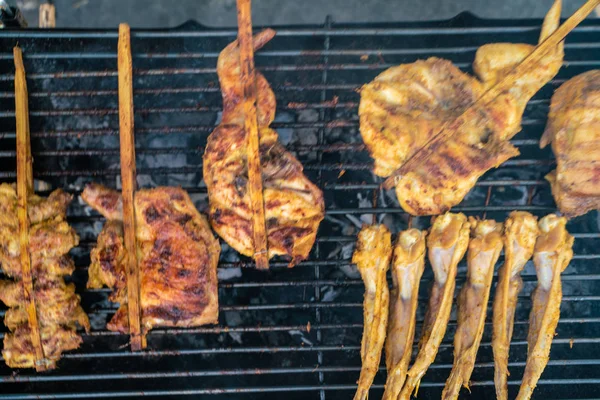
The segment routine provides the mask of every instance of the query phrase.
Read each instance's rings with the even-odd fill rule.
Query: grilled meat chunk
[[[359,233],[352,260],[357,266],[365,286],[363,334],[361,345],[361,357],[362,365],[357,390],[353,400],[367,400],[369,389],[379,368],[380,360],[386,334],[386,328],[388,319],[389,291],[386,276],[392,255],[391,234],[384,225],[364,226]]]
[[[424,146],[449,121],[453,121],[533,51],[534,47],[526,44],[487,44],[478,49],[473,67],[479,79],[463,73],[449,61],[436,58],[432,58],[390,68],[362,88],[359,112],[361,135],[375,163],[374,172],[381,177],[388,177]],[[521,128],[521,118],[528,100],[557,73],[562,63],[563,49],[562,43],[543,57],[538,66],[515,82],[512,88],[484,106],[478,106],[473,118],[468,119],[453,136],[443,143],[437,143],[430,157],[418,162],[412,169],[396,179],[396,194],[403,209],[414,215],[434,215],[441,214],[460,202],[486,171],[519,154],[518,149],[508,142]],[[561,2],[557,0],[544,20],[540,42],[549,36],[559,25]],[[458,129],[451,124],[444,129]]]
[[[465,254],[469,241],[470,224],[464,214],[457,214],[447,213],[435,218],[427,240],[429,260],[434,273],[434,280],[431,290],[429,304],[423,325],[422,334],[419,344],[419,350],[413,366],[408,371],[405,383],[398,399],[409,400],[413,391],[418,388],[421,379],[435,358],[446,331],[452,306],[458,264]]]
[[[220,246],[205,218],[197,211],[187,193],[180,188],[168,187],[159,188],[139,190],[135,193],[136,231],[140,277],[140,301],[142,326],[144,335],[155,326],[170,327],[189,327],[218,322],[217,265],[220,253]],[[109,330],[128,333],[127,287],[124,260],[124,250],[121,200],[118,192],[96,184],[89,184],[84,191],[81,197],[91,206],[109,219],[98,238],[97,244],[91,255],[92,262],[89,271],[88,288],[107,286],[115,290],[109,300],[120,303],[120,307],[107,326]]]
[[[573,217],[585,214],[591,210],[600,209],[600,130],[600,70],[586,72],[571,79],[562,85],[554,94],[551,101],[548,123],[540,144],[543,149],[550,142],[557,161],[557,169],[545,177],[551,183],[553,196],[561,212],[568,217]]]
[[[533,257],[538,279],[538,284],[532,295],[532,307],[529,321],[527,361],[520,389],[516,400],[529,400],[548,361],[552,342],[560,316],[560,306],[562,298],[562,288],[560,275],[567,267],[573,255],[572,247],[574,239],[566,230],[566,218],[550,214],[539,221],[540,234],[536,242]]]
[[[498,259],[503,246],[502,237],[502,224],[492,220],[486,220],[480,221],[470,218],[471,228],[471,238],[468,249],[467,258],[467,279],[458,297],[458,316],[457,328],[454,339],[454,361],[452,369],[442,394],[442,399],[457,399],[462,385],[469,389],[469,381],[475,364],[476,356],[484,330],[487,308],[495,265]]]
[[[78,348],[82,341],[76,330],[78,325],[89,331],[90,327],[88,318],[80,305],[80,298],[75,292],[74,284],[66,284],[63,277],[72,273],[74,269],[73,261],[67,254],[79,241],[78,236],[66,221],[66,209],[73,197],[59,189],[45,198],[32,194],[29,199],[28,215],[30,220],[29,245],[34,289],[33,294],[47,368],[55,368],[56,362],[60,359],[62,352]],[[12,368],[35,368],[35,350],[32,343],[22,281],[22,268],[20,262],[20,250],[17,211],[17,195],[14,185],[0,184],[0,264],[4,273],[16,280],[0,280],[0,300],[10,308],[5,312],[4,323],[11,332],[5,335],[2,354],[8,366]]]
[[[507,383],[509,347],[513,332],[515,312],[519,294],[523,285],[521,274],[527,262],[533,255],[536,239],[539,233],[537,218],[527,212],[513,211],[505,222],[504,235],[504,246],[505,260],[503,265],[498,272],[498,279],[493,306],[493,333],[492,344],[495,367],[494,376],[497,400],[508,400],[508,385]]]
[[[203,162],[204,179],[208,188],[209,202],[209,219],[214,230],[232,247],[245,256],[253,256],[255,252],[253,243],[250,199],[248,190],[247,137],[244,127],[243,94],[240,78],[239,51],[237,40],[226,47],[219,56],[217,67],[223,98],[224,111],[221,123],[209,136]],[[324,202],[322,192],[303,173],[303,166],[279,143],[277,133],[268,127],[275,117],[276,101],[272,90],[263,75],[256,72],[258,99],[257,109],[263,184],[263,192],[269,257],[276,255],[285,255],[291,258],[290,267],[307,258],[315,240],[318,227],[324,216]],[[254,49],[259,49],[274,36],[274,31],[266,30],[254,36]]]

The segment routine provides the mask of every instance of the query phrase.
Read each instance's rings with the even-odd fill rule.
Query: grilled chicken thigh
[[[410,229],[400,233],[394,248],[392,263],[392,270],[393,288],[391,294],[390,308],[385,346],[387,374],[387,378],[383,398],[387,400],[396,400],[404,383],[412,353],[412,348],[415,330],[419,286],[424,267],[426,248],[426,232],[415,229]]]
[[[508,396],[507,378],[509,374],[508,365],[509,348],[513,330],[515,313],[518,297],[523,285],[522,279],[520,275],[527,262],[532,256],[539,231],[537,224],[537,218],[527,212],[513,211],[505,222],[504,227],[504,246],[505,260],[503,265],[498,272],[498,279],[493,306],[493,333],[492,344],[495,367],[494,378],[497,400],[506,400]]]
[[[142,330],[144,334],[155,326],[172,327],[188,327],[217,322],[218,312],[217,281],[217,265],[221,247],[213,235],[205,218],[197,211],[187,193],[180,188],[168,187],[159,188],[140,190],[135,193],[136,231],[140,277],[140,301]],[[89,270],[88,288],[99,288],[105,285],[115,290],[109,300],[120,303],[120,307],[107,326],[109,330],[127,333],[129,329],[127,302],[127,284],[125,271],[121,197],[118,192],[95,184],[87,185],[82,195],[83,200],[109,219],[99,236],[97,244],[91,255],[92,263]]]
[[[47,369],[53,369],[61,356],[62,352],[78,348],[82,340],[76,330],[79,325],[89,331],[90,327],[88,318],[80,305],[80,298],[75,292],[74,284],[66,284],[63,277],[72,273],[74,269],[73,260],[66,254],[80,242],[78,236],[66,221],[66,209],[73,197],[59,189],[51,193],[47,199],[33,194],[28,198],[28,216],[30,221],[29,238],[29,245],[36,311]],[[4,347],[2,353],[7,365],[12,368],[34,368],[36,360],[35,351],[31,338],[31,333],[23,290],[17,210],[17,195],[14,185],[0,184],[0,264],[4,273],[15,280],[0,280],[0,300],[9,307],[4,317],[4,323],[11,332],[4,335]]]
[[[428,309],[426,314],[419,346],[419,350],[415,362],[408,371],[406,381],[398,398],[408,400],[413,392],[417,389],[421,379],[435,358],[440,345],[443,339],[450,316],[454,294],[458,262],[463,258],[469,242],[470,224],[464,214],[457,214],[447,213],[434,219],[427,242],[429,260],[434,273],[434,281],[431,291]]]
[[[357,266],[365,286],[364,305],[364,324],[361,348],[361,356],[362,366],[358,383],[358,388],[354,400],[364,400],[368,398],[369,389],[378,370],[386,333],[386,328],[388,319],[389,291],[386,276],[392,255],[391,235],[388,229],[383,225],[364,226],[359,234],[352,260]]]
[[[455,119],[534,50],[534,45],[499,43],[486,45],[478,49],[473,66],[477,78],[464,73],[449,61],[437,58],[432,58],[390,68],[362,88],[359,112],[361,135],[375,163],[374,172],[381,177],[388,177],[424,146],[447,122]],[[478,107],[472,118],[466,120],[456,133],[443,143],[437,143],[429,157],[417,163],[411,170],[395,179],[396,194],[403,209],[414,215],[432,215],[441,214],[460,202],[475,184],[478,178],[488,170],[519,154],[519,150],[507,141],[521,130],[521,120],[526,104],[537,91],[556,75],[562,63],[563,49],[562,43],[544,56],[537,67],[516,81],[513,87],[486,105]],[[540,43],[556,30],[559,24],[561,1],[557,0],[544,20],[540,37]],[[451,124],[444,129],[458,129]]]
[[[454,339],[454,361],[452,369],[442,394],[442,399],[457,399],[462,385],[469,389],[469,381],[475,364],[476,356],[483,333],[487,311],[487,307],[495,265],[498,259],[503,246],[502,237],[502,224],[492,220],[486,220],[480,221],[470,218],[471,228],[471,239],[469,243],[467,257],[467,279],[458,297],[458,309],[457,328]]]
[[[208,188],[209,202],[209,219],[214,230],[232,247],[245,256],[253,256],[255,252],[253,243],[250,198],[248,190],[247,137],[244,126],[243,93],[240,74],[238,42],[236,41],[227,46],[220,54],[217,65],[217,70],[223,96],[223,114],[221,123],[209,136],[204,158],[204,179]],[[276,255],[286,255],[291,258],[290,267],[307,258],[315,240],[318,227],[324,216],[324,203],[322,191],[303,175],[303,166],[279,143],[277,132],[268,127],[275,118],[276,103],[274,94],[263,75],[256,71],[256,81],[258,97],[257,107],[266,227],[269,257]],[[275,32],[271,30],[266,30],[254,36],[254,50],[259,49],[273,37]]]
[[[600,70],[593,70],[574,77],[562,85],[552,97],[548,119],[548,123],[540,144],[543,149],[550,142],[557,161],[557,169],[545,177],[551,183],[553,196],[561,212],[568,217],[582,215],[591,210],[600,208],[600,139]]]
[[[539,221],[540,234],[536,242],[533,258],[539,283],[532,296],[532,307],[529,321],[527,362],[517,400],[526,400],[531,398],[534,389],[544,369],[548,362],[551,345],[560,316],[560,306],[562,298],[562,289],[560,275],[567,267],[573,255],[572,247],[574,239],[566,230],[566,218],[550,214]]]

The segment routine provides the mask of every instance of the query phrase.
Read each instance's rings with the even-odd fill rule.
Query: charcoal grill
[[[427,228],[430,218],[410,218],[400,209],[393,193],[381,191],[358,131],[358,88],[388,67],[432,56],[446,57],[468,72],[478,46],[492,42],[537,42],[541,20],[508,21],[479,19],[470,14],[463,14],[442,22],[362,25],[334,23],[328,18],[323,26],[280,27],[276,38],[256,55],[256,64],[272,85],[277,97],[277,118],[273,124],[287,148],[297,154],[308,176],[324,190],[327,211],[310,258],[290,271],[285,260],[275,260],[269,272],[257,272],[249,261],[225,246],[219,267],[220,324],[190,329],[155,329],[149,334],[147,351],[130,353],[127,336],[107,331],[105,325],[117,307],[106,300],[109,290],[85,290],[89,254],[104,220],[76,199],[69,209],[69,219],[81,236],[81,245],[72,252],[78,268],[72,277],[94,327],[79,350],[65,354],[57,370],[41,374],[28,370],[13,371],[0,362],[0,399],[100,398],[123,397],[186,398],[205,395],[227,398],[285,398],[346,399],[352,396],[360,366],[359,350],[362,331],[362,283],[350,259],[359,224],[382,220],[396,232],[409,226]],[[96,181],[117,188],[118,184],[117,30],[0,30],[0,181],[15,181],[15,129],[12,48],[17,42],[23,49],[28,76],[34,170],[39,190],[62,187],[77,195],[86,182]],[[199,209],[206,209],[206,188],[202,181],[202,154],[207,136],[219,121],[222,103],[215,68],[218,52],[237,36],[236,29],[210,29],[191,22],[172,30],[134,30],[132,40],[139,186],[179,185],[187,189]],[[565,64],[558,76],[532,99],[523,117],[523,130],[513,141],[522,154],[485,175],[455,211],[502,220],[513,210],[526,210],[541,216],[556,211],[549,186],[542,178],[555,166],[551,150],[538,150],[552,92],[566,79],[600,65],[600,22],[589,20],[573,31],[567,38]],[[596,211],[571,221],[568,227],[575,237],[575,257],[564,274],[562,313],[549,363],[536,390],[534,398],[594,398],[600,391],[600,222]],[[509,393],[514,398],[524,366],[531,291],[537,282],[530,262],[523,273],[525,282],[517,312],[510,357]],[[453,315],[440,352],[420,385],[419,398],[438,398],[452,363],[452,340],[457,321]],[[472,378],[472,394],[462,393],[463,398],[492,398],[494,392],[490,326],[488,322]],[[432,273],[428,268],[424,274],[417,320],[422,322]],[[372,387],[372,398],[381,397],[385,375],[383,366]],[[465,279],[465,263],[459,269],[458,288]]]

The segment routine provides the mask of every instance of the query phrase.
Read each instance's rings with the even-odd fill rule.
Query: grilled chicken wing
[[[557,169],[545,177],[551,183],[553,196],[561,212],[568,217],[573,217],[584,214],[591,210],[600,208],[600,147],[600,70],[586,72],[571,79],[562,85],[552,97],[548,119],[548,124],[540,144],[543,149],[550,141],[557,161]]]
[[[400,233],[394,248],[392,263],[392,272],[393,286],[390,305],[389,320],[385,345],[387,376],[383,398],[387,400],[396,400],[406,378],[406,374],[412,353],[412,347],[415,330],[419,286],[424,267],[426,248],[425,240],[427,232],[414,229],[410,229]]]
[[[218,240],[214,237],[205,218],[197,211],[187,193],[180,188],[160,187],[159,188],[140,190],[135,193],[136,231],[140,277],[140,301],[142,325],[145,334],[155,326],[172,327],[191,327],[216,322],[218,314],[217,279],[216,271],[220,250]],[[129,330],[126,275],[125,271],[121,200],[119,192],[94,184],[87,185],[81,197],[103,215],[113,219],[107,222],[98,238],[96,248],[92,250],[88,284],[88,288],[98,288],[105,285],[115,289],[109,300],[120,303],[120,307],[107,326],[109,330],[127,333]]]
[[[502,224],[492,220],[486,220],[480,221],[470,218],[471,228],[471,239],[469,243],[467,257],[467,279],[458,297],[458,309],[457,328],[454,339],[454,361],[452,369],[442,394],[442,399],[457,399],[462,385],[469,389],[469,381],[475,364],[476,356],[483,333],[487,311],[487,307],[495,265],[498,259],[503,246],[502,237]]]
[[[362,366],[358,383],[358,388],[354,398],[356,400],[368,398],[368,391],[378,370],[386,333],[386,329],[388,317],[389,291],[386,276],[392,255],[391,235],[388,229],[383,225],[364,226],[359,234],[352,260],[357,266],[365,286],[364,305],[364,324],[361,348],[361,356]]]
[[[432,58],[390,68],[362,88],[359,112],[361,136],[375,161],[374,172],[381,177],[389,176],[425,145],[447,122],[455,119],[529,54],[533,51],[534,45],[501,43],[482,46],[478,49],[473,66],[479,79],[463,73],[449,61],[436,58]],[[431,156],[415,165],[411,170],[396,179],[396,194],[403,209],[414,215],[432,215],[441,214],[460,202],[475,184],[478,178],[488,170],[519,154],[518,149],[508,142],[520,129],[522,114],[529,99],[557,73],[562,63],[563,49],[562,43],[540,60],[539,66],[517,80],[512,88],[484,106],[479,106],[474,117],[466,121],[454,135],[443,143],[436,144]],[[561,3],[557,0],[545,18],[540,39],[540,43],[559,26]],[[451,125],[444,129],[457,129]]]
[[[532,256],[539,231],[537,224],[537,218],[527,212],[513,211],[505,222],[504,233],[504,246],[505,260],[503,265],[498,272],[498,281],[493,306],[493,333],[492,344],[495,367],[494,376],[497,400],[506,400],[508,397],[507,378],[509,374],[508,365],[509,348],[513,331],[515,312],[519,293],[523,287],[522,279],[520,275],[527,262]]]
[[[246,133],[244,129],[243,93],[240,77],[239,54],[238,44],[236,40],[226,47],[219,56],[217,67],[223,98],[224,107],[222,121],[209,137],[204,158],[204,179],[208,188],[209,202],[209,219],[214,230],[232,247],[245,256],[254,256],[250,200],[247,185],[248,181]],[[278,133],[268,127],[274,119],[276,103],[274,94],[264,76],[257,72],[256,79],[258,98],[257,108],[263,185],[263,192],[269,257],[276,255],[286,255],[291,258],[290,267],[307,258],[314,243],[319,224],[324,216],[324,203],[322,191],[303,175],[303,166],[278,141]],[[271,30],[266,30],[254,36],[254,49],[259,49],[273,37],[275,32]]]
[[[428,309],[425,318],[417,356],[413,365],[408,371],[406,381],[398,398],[408,400],[413,392],[417,389],[421,379],[434,360],[445,333],[450,316],[454,294],[456,273],[458,264],[465,254],[469,241],[470,224],[464,214],[457,214],[447,213],[435,218],[427,240],[429,260],[434,273],[434,281],[431,291]]]
[[[66,209],[73,197],[61,190],[56,190],[46,198],[33,194],[28,200],[28,216],[30,221],[29,244],[33,283],[33,294],[47,368],[55,368],[56,362],[60,359],[62,352],[78,348],[82,341],[76,330],[78,325],[89,331],[90,327],[88,318],[80,305],[80,298],[75,292],[74,284],[66,284],[62,276],[72,274],[74,267],[73,261],[67,254],[79,241],[78,236],[66,221]],[[31,341],[31,335],[23,290],[17,211],[17,194],[14,185],[0,184],[0,263],[4,274],[16,280],[0,280],[0,300],[8,306],[3,322],[11,332],[4,335],[4,348],[2,353],[7,365],[12,368],[34,368],[36,360],[35,350]]]
[[[560,275],[567,267],[573,255],[572,248],[574,239],[566,230],[566,218],[551,214],[539,220],[540,235],[536,242],[533,258],[539,283],[532,296],[532,307],[529,322],[527,362],[517,400],[526,400],[531,398],[534,389],[548,361],[552,342],[560,315],[560,306],[562,298],[562,291]]]

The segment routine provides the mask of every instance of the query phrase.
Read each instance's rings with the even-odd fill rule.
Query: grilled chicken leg
[[[560,274],[566,269],[573,255],[572,248],[574,239],[566,230],[566,218],[550,214],[539,221],[540,235],[537,240],[533,257],[539,283],[532,296],[532,309],[530,314],[528,338],[528,355],[524,374],[517,400],[526,400],[531,398],[534,389],[548,361],[552,341],[560,315],[560,305],[562,298],[562,292]]]
[[[378,369],[385,338],[388,315],[389,292],[386,277],[392,255],[391,234],[384,225],[365,226],[359,233],[355,251],[352,260],[357,266],[365,285],[364,308],[364,326],[361,347],[361,356],[362,366],[357,391],[354,397],[355,400],[368,399],[368,392]]]
[[[502,224],[492,220],[486,220],[480,221],[470,218],[472,233],[467,256],[467,280],[461,290],[458,300],[458,322],[454,340],[454,360],[453,367],[442,394],[442,399],[457,399],[462,385],[468,389],[470,377],[474,367],[476,356],[484,329],[488,303],[494,268],[503,246],[502,239]]]
[[[386,365],[388,374],[383,398],[387,400],[395,400],[398,396],[406,378],[406,374],[412,353],[412,346],[415,329],[419,284],[424,268],[426,248],[425,240],[427,232],[414,229],[409,229],[399,234],[394,250],[392,264],[392,272],[393,286],[391,297],[389,321],[385,346],[386,358]]]
[[[498,272],[498,280],[493,307],[493,334],[492,345],[494,357],[495,369],[494,377],[496,390],[497,400],[506,400],[508,396],[507,384],[509,347],[512,336],[517,297],[522,288],[522,279],[520,275],[525,265],[533,253],[536,239],[539,233],[536,217],[527,212],[513,211],[505,222],[504,237],[504,244],[505,262]]]
[[[422,336],[419,345],[419,352],[414,364],[408,371],[405,384],[400,394],[399,399],[408,400],[430,365],[434,360],[446,330],[451,310],[454,293],[457,265],[464,255],[469,241],[469,231],[470,225],[465,214],[457,214],[447,213],[435,218],[429,234],[428,245],[428,255],[434,274],[434,283],[431,290],[429,306],[424,323]]]

